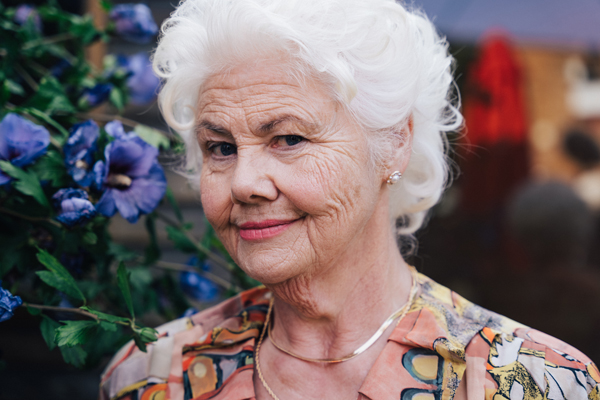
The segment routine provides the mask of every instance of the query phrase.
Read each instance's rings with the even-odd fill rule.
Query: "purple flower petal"
[[[115,202],[113,196],[113,190],[108,188],[103,194],[101,198],[96,205],[96,210],[101,214],[107,217],[112,217],[117,211]]]
[[[125,39],[132,42],[142,44],[150,42],[158,32],[158,28],[147,5],[143,4],[119,4],[112,9],[109,15],[110,19],[115,23],[115,29],[117,33]]]
[[[132,104],[142,105],[151,102],[156,96],[160,82],[159,78],[155,75],[147,53],[143,52],[127,57],[120,57],[119,60],[120,65],[128,70],[130,74],[127,83]]]
[[[131,223],[136,223],[140,215],[140,211],[137,207],[134,196],[130,194],[131,189],[124,191],[113,189],[111,189],[113,198],[117,209],[122,216]]]
[[[104,129],[110,136],[116,139],[126,140],[136,135],[135,134],[129,133],[128,135],[125,131],[123,126],[121,122],[117,120],[113,120],[105,125]]]
[[[95,107],[108,100],[110,93],[114,86],[110,84],[99,83],[93,87],[84,89],[80,101],[80,105],[87,107]]]
[[[103,182],[105,178],[108,173],[108,168],[103,161],[97,161],[93,167],[94,179],[95,184],[98,188],[102,188]]]
[[[0,171],[0,186],[4,185],[10,182],[11,181],[11,177],[7,175],[2,171]]]
[[[65,163],[69,173],[73,178],[77,184],[85,187],[90,186],[94,178],[94,174],[92,166],[93,160],[93,155],[96,150],[96,143],[99,136],[99,128],[94,121],[88,120],[86,122],[74,125],[71,129],[71,133],[69,138],[63,149],[65,156]]]
[[[110,166],[110,170],[116,172],[125,174],[131,177],[140,177],[148,174],[158,154],[158,150],[144,141],[137,136],[128,140],[117,140],[109,144],[105,150],[106,160]]]
[[[30,19],[32,20],[34,25],[37,32],[42,32],[42,22],[39,14],[37,10],[31,5],[27,4],[23,4],[17,8],[14,16],[14,20],[17,24],[22,25],[26,24]]]
[[[13,296],[9,291],[5,289],[0,286],[0,322],[5,321],[11,318],[14,314],[14,309],[18,307],[22,304],[22,299],[18,296]]]
[[[88,193],[80,189],[65,188],[60,190],[52,197],[53,203],[59,214],[57,215],[56,219],[60,222],[69,227],[85,223],[96,215],[96,210],[92,203],[88,199]]]
[[[129,195],[134,199],[137,206],[143,213],[148,213],[155,209],[158,204],[165,194],[167,185],[163,169],[158,163],[155,163],[151,169],[150,173],[145,177],[134,180],[129,190]]]
[[[131,223],[135,223],[138,219],[140,214],[150,213],[159,203],[166,191],[166,180],[161,165],[157,162],[158,150],[133,133],[125,133],[121,123],[114,121],[106,125],[105,130],[116,139],[105,147],[105,162],[97,162],[94,168],[98,188],[105,191],[100,200],[96,205],[97,210],[104,215],[111,216],[118,210],[121,215]]]
[[[18,167],[22,167],[30,164],[45,153],[50,142],[50,134],[44,127],[37,125],[18,115],[13,113],[8,113],[0,124],[0,160],[7,160]]]

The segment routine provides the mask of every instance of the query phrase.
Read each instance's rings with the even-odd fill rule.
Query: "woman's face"
[[[316,273],[351,253],[364,237],[379,206],[383,195],[382,180],[370,167],[366,136],[344,108],[331,98],[324,85],[316,80],[308,79],[301,85],[283,72],[283,68],[272,62],[245,68],[238,68],[227,74],[215,75],[201,88],[197,112],[197,137],[203,153],[203,165],[201,175],[201,199],[206,216],[234,260],[252,277],[266,284],[277,284],[292,278]],[[383,217],[383,225],[382,229],[389,229],[387,220]]]

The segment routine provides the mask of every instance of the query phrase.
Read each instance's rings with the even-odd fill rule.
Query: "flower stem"
[[[8,209],[0,207],[0,213],[8,214],[9,215],[22,219],[34,222],[47,222],[52,224],[58,227],[61,227],[61,224],[49,218],[43,217],[32,217],[24,215]]]
[[[52,306],[43,305],[27,303],[21,304],[25,307],[38,309],[43,310],[62,312],[67,312],[82,315],[95,320],[98,321],[101,319],[99,317],[91,313],[81,309],[77,308],[71,308]]]
[[[169,225],[179,229],[194,246],[200,252],[204,254],[212,261],[231,272],[235,271],[235,267],[231,264],[223,260],[217,256],[211,251],[200,243],[197,240],[191,233],[183,228],[182,225],[172,219],[161,212],[157,210],[155,210],[156,215],[162,220]]]
[[[187,272],[194,272],[200,274],[226,289],[232,289],[238,292],[242,292],[242,289],[236,285],[232,284],[225,279],[214,274],[208,271],[204,271],[194,267],[177,263],[168,262],[164,261],[156,261],[154,264],[150,265],[151,267],[174,271]]]
[[[39,86],[37,83],[31,76],[23,67],[18,64],[15,64],[14,67],[16,71],[27,83],[34,91],[38,90]]]
[[[42,45],[47,45],[76,38],[70,33],[63,33],[57,35],[39,39],[34,40],[27,42],[22,46],[21,50],[27,50],[34,47]]]
[[[29,62],[29,66],[39,74],[42,76],[45,76],[50,74],[50,70],[49,70],[38,63],[30,60]]]
[[[35,108],[29,108],[24,110],[24,112],[34,117],[47,123],[52,126],[58,131],[62,134],[65,139],[69,137],[69,132],[57,122],[46,114],[42,112]],[[58,147],[60,150],[62,146],[59,145]]]

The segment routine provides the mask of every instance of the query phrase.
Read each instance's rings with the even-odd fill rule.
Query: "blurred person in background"
[[[507,296],[490,297],[489,302],[502,312],[509,309],[512,317],[570,342],[575,343],[593,359],[600,359],[600,350],[595,340],[600,324],[600,311],[596,306],[600,301],[600,269],[589,265],[590,247],[594,238],[595,221],[592,213],[586,204],[569,185],[555,181],[543,182],[530,182],[522,186],[514,195],[508,205],[507,219],[508,233],[516,247],[520,258],[513,262],[520,267],[515,272],[498,277],[498,288],[512,288]]]

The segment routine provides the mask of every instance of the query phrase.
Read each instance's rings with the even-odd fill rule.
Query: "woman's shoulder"
[[[206,348],[217,347],[226,342],[234,344],[237,339],[243,340],[256,335],[257,329],[263,323],[271,293],[262,286],[241,293],[214,306],[188,317],[180,318],[155,328],[159,333],[159,338],[155,343],[148,345],[146,352],[140,351],[132,341],[128,343],[114,355],[101,377],[100,392],[100,400],[140,398],[147,391],[166,391],[168,386],[172,399],[174,392],[184,389],[181,384],[183,375],[182,366],[184,354],[198,347]]]
[[[527,327],[519,327],[514,330],[486,326],[472,339],[466,349],[467,381],[468,387],[474,390],[491,390],[503,398],[546,399],[600,399],[600,374],[595,364],[584,354],[572,346],[558,339],[537,330]]]
[[[445,333],[445,337],[438,347],[450,347],[454,344],[454,355],[463,359],[466,367],[468,398],[487,398],[491,394],[498,394],[499,398],[514,399],[552,398],[567,399],[600,399],[600,374],[595,364],[584,354],[572,346],[558,339],[474,304],[452,291],[424,276],[420,275],[422,309],[433,314]]]

